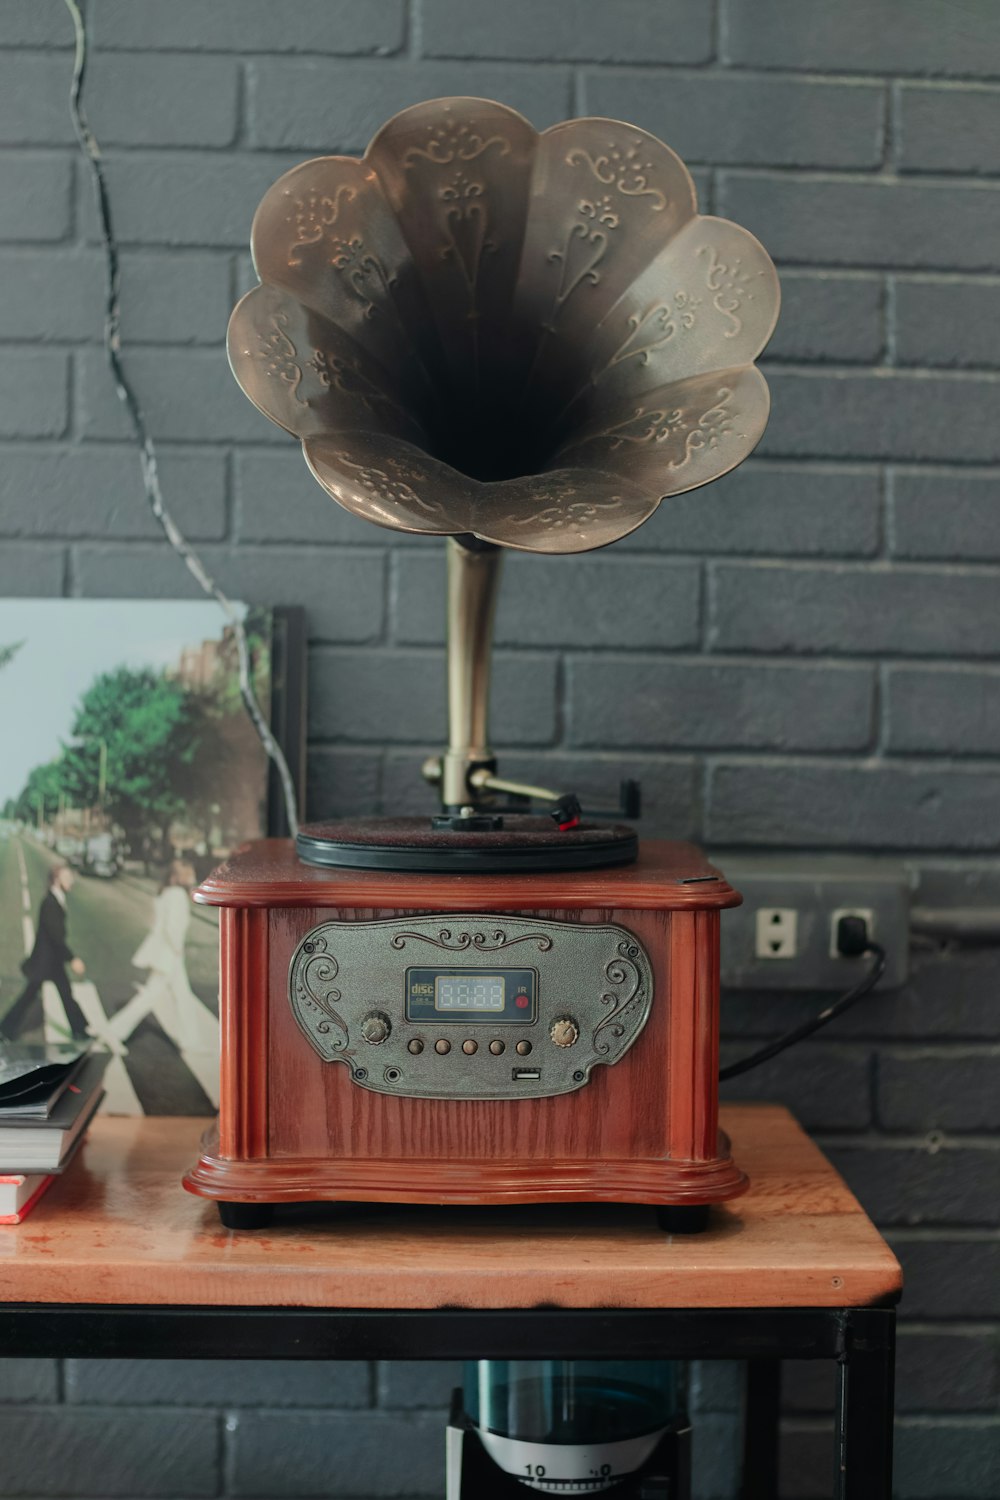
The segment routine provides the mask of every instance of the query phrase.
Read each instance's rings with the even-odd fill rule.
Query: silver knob
[[[388,1037],[391,1030],[391,1024],[387,1016],[379,1012],[372,1012],[363,1018],[360,1029],[361,1035],[364,1041],[372,1045],[381,1045]]]
[[[579,1026],[575,1018],[563,1016],[555,1019],[550,1028],[550,1038],[558,1047],[569,1047],[576,1043],[579,1037]]]

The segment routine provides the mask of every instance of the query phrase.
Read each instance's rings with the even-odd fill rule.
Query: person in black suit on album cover
[[[43,983],[50,981],[55,985],[62,1001],[69,1024],[75,1038],[82,1039],[87,1035],[86,1020],[80,1007],[73,997],[66,964],[77,977],[84,973],[84,963],[73,954],[66,941],[66,895],[75,880],[72,870],[66,864],[57,864],[50,869],[48,890],[40,906],[36,940],[31,953],[21,966],[28,982],[0,1026],[0,1036],[11,1040],[18,1036],[27,1014],[40,992]]]

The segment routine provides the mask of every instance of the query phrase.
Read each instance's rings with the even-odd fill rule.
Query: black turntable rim
[[[435,873],[523,873],[602,868],[630,864],[638,858],[638,836],[628,825],[581,825],[563,833],[541,819],[523,819],[537,826],[529,830],[517,827],[489,833],[434,833],[426,819],[372,819],[304,826],[295,839],[298,854],[307,864],[338,868]],[[375,838],[370,841],[365,838],[366,825]]]

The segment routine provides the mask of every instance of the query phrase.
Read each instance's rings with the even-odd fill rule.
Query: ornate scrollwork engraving
[[[697,452],[705,449],[714,450],[720,446],[722,439],[734,431],[729,408],[732,392],[729,388],[721,388],[717,393],[716,402],[699,417],[696,425],[686,433],[684,454],[667,466],[672,470],[677,470],[685,466]]]
[[[722,336],[728,339],[735,337],[743,328],[743,318],[738,314],[744,300],[753,300],[750,282],[763,274],[759,272],[752,278],[742,267],[741,257],[735,257],[730,261],[723,261],[714,245],[706,244],[700,247],[696,253],[699,257],[710,257],[705,277],[707,289],[713,293],[712,305],[729,323]]]
[[[436,937],[427,934],[411,931],[396,933],[391,940],[391,947],[402,950],[408,940],[426,942],[437,948],[452,951],[464,951],[472,949],[485,952],[494,952],[525,942],[535,943],[539,952],[547,952],[553,947],[553,940],[545,934],[537,932],[522,934],[511,937],[501,929],[471,931],[467,929],[454,933],[449,929],[441,929]]]
[[[268,330],[258,333],[258,357],[263,361],[266,374],[283,382],[289,386],[289,393],[299,405],[308,406],[308,401],[298,394],[304,371],[298,361],[298,353],[294,343],[287,332],[288,318],[286,313],[276,313],[270,318]]]
[[[680,456],[669,461],[666,466],[671,472],[683,468],[695,454],[705,449],[716,450],[725,437],[734,431],[731,412],[729,406],[733,393],[730,388],[719,388],[712,404],[697,415],[689,408],[648,408],[638,405],[629,417],[593,436],[597,439],[611,438],[610,448],[613,452],[625,442],[663,444],[678,440],[683,434],[684,446]]]
[[[568,495],[557,497],[555,503],[529,515],[511,515],[508,522],[512,527],[527,526],[533,528],[540,527],[547,532],[558,533],[565,530],[573,530],[586,526],[600,517],[601,513],[621,510],[623,503],[621,496],[613,496],[604,501],[574,500]]]
[[[497,248],[488,235],[488,201],[484,184],[457,172],[451,182],[439,189],[438,197],[444,205],[443,218],[446,240],[440,251],[441,259],[453,261],[462,274],[470,300],[473,304],[482,260]]]
[[[293,995],[299,1002],[319,1016],[312,1023],[317,1033],[324,1038],[333,1050],[340,1051],[346,1047],[349,1037],[347,1025],[335,1008],[342,998],[341,992],[334,984],[339,972],[339,965],[335,957],[327,951],[327,941],[320,935],[303,944],[302,953],[308,955],[296,968]]]
[[[509,139],[498,133],[486,136],[469,122],[448,119],[429,127],[425,143],[408,147],[401,159],[404,171],[412,171],[422,161],[438,166],[454,165],[456,169],[436,191],[444,240],[436,252],[440,259],[453,263],[464,281],[471,311],[470,316],[475,317],[477,283],[484,258],[497,250],[490,232],[490,195],[488,183],[480,175],[472,176],[463,169],[465,164],[478,161],[490,154],[501,157],[509,156],[513,148]],[[489,164],[484,162],[477,171],[489,171]]]
[[[397,279],[388,274],[378,257],[366,247],[360,236],[354,235],[349,238],[333,237],[330,243],[330,264],[339,274],[344,285],[362,305],[363,316],[370,319],[378,310],[378,306],[369,293],[369,282],[387,298]]]
[[[310,1047],[327,1063],[350,1062],[352,1083],[377,1092],[427,1099],[484,1100],[551,1097],[584,1087],[596,1066],[614,1066],[633,1044],[648,1020],[654,989],[653,969],[640,939],[625,928],[580,921],[549,922],[536,914],[436,912],[373,920],[326,921],[304,933],[289,962],[287,992],[293,1014]],[[471,1054],[453,1044],[463,1033],[452,1030],[452,1047],[440,1053],[425,1023],[464,1019],[452,1000],[438,1008],[438,978],[449,975],[490,980],[493,1012],[475,1018],[490,1025]],[[532,1061],[539,1071],[524,1077],[511,1070],[511,1051],[524,1026],[538,1026],[532,1037]],[[555,1022],[569,1023],[575,1032],[566,1046],[551,1030]],[[481,1041],[498,1033],[508,1044],[495,1054]],[[495,1006],[497,975],[502,1004]],[[378,1066],[370,1064],[378,1047]]]
[[[510,141],[500,134],[485,137],[469,123],[457,121],[447,121],[440,124],[427,126],[427,144],[410,147],[401,158],[405,170],[411,169],[417,160],[421,158],[438,165],[449,165],[457,160],[464,162],[475,160],[491,149],[497,148],[500,156],[508,156],[512,148]]]
[[[636,357],[641,365],[647,365],[653,351],[661,347],[681,332],[691,330],[696,324],[696,310],[701,304],[701,300],[679,290],[670,302],[657,302],[643,312],[631,315],[627,321],[628,333],[608,362],[608,369]]]
[[[289,191],[285,194],[291,201],[291,210],[286,220],[293,227],[294,238],[288,248],[288,266],[302,266],[302,257],[294,254],[300,247],[316,243],[322,239],[327,229],[336,224],[342,205],[353,201],[357,196],[357,189],[347,184],[340,184],[332,197],[312,188],[299,197]]]
[[[603,153],[596,155],[581,147],[572,148],[565,156],[567,165],[586,164],[598,180],[605,184],[613,185],[625,196],[635,198],[651,198],[652,202],[646,206],[656,213],[667,208],[667,199],[660,189],[649,185],[649,175],[653,170],[652,161],[643,159],[643,142],[637,138],[626,148],[611,140]]]
[[[266,374],[288,385],[292,397],[300,406],[313,407],[319,397],[301,395],[300,389],[308,371],[312,371],[316,382],[322,391],[337,391],[358,399],[373,416],[381,408],[404,416],[397,402],[365,374],[358,361],[322,348],[313,347],[309,358],[303,359],[288,329],[288,315],[284,311],[271,314],[267,328],[257,334],[258,349],[257,356],[263,363]]]
[[[773,329],[779,298],[775,270],[754,236],[722,218],[699,214],[694,181],[677,154],[638,125],[581,117],[536,131],[522,115],[490,100],[463,97],[422,102],[386,122],[363,155],[323,158],[295,166],[268,190],[253,221],[253,255],[263,285],[248,292],[232,315],[229,349],[233,370],[250,399],[277,425],[301,438],[306,461],[324,491],[358,517],[405,533],[478,538],[491,545],[545,553],[584,553],[633,533],[669,495],[720,477],[749,454],[768,421],[767,389],[753,365]],[[397,484],[382,451],[421,453],[421,479]],[[565,498],[551,487],[560,453],[579,493]],[[363,483],[330,456],[344,448],[365,467]],[[732,410],[713,393],[723,381],[733,387]]]
[[[632,1001],[644,999],[641,974],[636,961],[639,957],[640,950],[636,944],[623,940],[618,945],[618,957],[611,959],[606,965],[604,971],[606,979],[616,988],[601,994],[601,1004],[613,1007],[598,1023],[593,1032],[593,1046],[595,1051],[605,1056],[611,1049],[611,1037],[620,1038],[625,1032],[625,1024],[619,1019]]]
[[[415,506],[429,514],[440,515],[444,508],[439,500],[425,498],[409,481],[426,483],[426,478],[415,469],[389,456],[383,460],[384,468],[356,463],[346,452],[339,451],[334,454],[336,462],[352,472],[352,481],[374,500],[389,507],[400,503]]]
[[[555,300],[555,310],[560,309],[573,292],[585,281],[595,285],[599,283],[601,275],[599,268],[609,244],[609,235],[621,225],[620,217],[613,209],[610,197],[606,194],[596,199],[582,199],[577,206],[577,217],[568,227],[562,247],[549,252],[548,261],[560,263],[561,277]]]

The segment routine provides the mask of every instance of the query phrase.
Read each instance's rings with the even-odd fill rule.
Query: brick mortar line
[[[251,102],[248,70],[244,59],[238,58],[236,70],[235,108],[233,118],[233,132],[230,145],[227,149],[238,151],[246,149],[249,144],[248,135],[251,117]],[[104,56],[110,55],[105,52]]]
[[[939,667],[946,664],[978,671],[995,662],[995,653],[913,650],[905,647],[833,651],[799,646],[782,649],[767,646],[727,647],[717,652],[710,643],[687,648],[683,646],[600,643],[577,647],[561,642],[560,649],[578,650],[581,654],[610,655],[617,653],[643,658],[658,657],[704,659],[720,665],[728,655],[743,664],[747,658],[776,663],[787,661],[834,666],[883,661],[911,666]],[[991,575],[1000,570],[1000,561],[993,559],[980,562],[965,557],[915,558],[905,554],[881,558],[873,554],[827,552],[748,556],[737,553],[716,556],[708,560],[724,567],[795,570],[824,569],[834,574],[849,570],[899,577],[905,570],[922,571],[929,576],[969,578]],[[321,542],[305,538],[247,538],[226,532],[197,535],[206,548],[224,548],[232,559],[273,551],[358,557],[402,550],[361,540]],[[84,548],[104,547],[137,550],[164,545],[155,532],[139,535],[64,530],[38,531],[6,530],[0,521],[0,541],[41,550],[56,540]],[[675,564],[695,563],[703,553],[633,550],[621,553],[618,561],[667,568]],[[443,638],[409,638],[394,631],[391,641],[402,649],[433,649],[443,644]],[[548,649],[511,642],[498,649]]]
[[[403,12],[404,22],[404,35],[403,44],[405,55],[415,61],[421,59],[424,16],[423,13],[422,0],[404,0]]]
[[[577,65],[573,71],[571,83],[571,105],[574,118],[588,117],[591,113],[586,104],[586,76],[583,65]]]
[[[877,477],[883,469],[906,476],[965,477],[973,470],[985,478],[1000,477],[1000,463],[987,461],[965,463],[947,460],[921,461],[902,459],[892,460],[784,455],[774,455],[749,457],[740,467],[741,473],[762,477],[769,471],[801,471],[805,474],[826,473],[832,476]],[[226,438],[211,440],[218,448],[231,449],[236,457],[297,452],[297,446],[291,438],[285,445],[280,441]],[[131,450],[129,439],[122,437],[81,440],[48,439],[53,451],[64,454],[85,450],[104,451],[114,446]],[[30,452],[37,448],[40,439],[17,435],[0,439],[0,454],[9,450]],[[173,449],[180,450],[189,446],[201,455],[208,440],[160,439]],[[614,545],[616,552],[640,550],[626,538]]]
[[[840,167],[826,163],[802,163],[723,160],[686,155],[686,166],[699,169],[716,168],[739,180],[790,179],[809,184],[904,186],[914,181],[924,186],[953,188],[957,185],[980,189],[990,194],[1000,189],[1000,171],[966,168],[946,169],[917,167],[887,171],[879,163],[869,168],[853,165]],[[230,160],[251,160],[266,157],[286,158],[317,149],[306,141],[279,144],[247,142],[242,145],[112,140],[102,143],[102,156],[111,164],[119,156],[126,160],[143,153],[157,160],[173,155],[181,159],[204,156]],[[77,160],[72,154],[78,149],[72,139],[49,141],[21,137],[2,140],[3,148],[39,158]],[[361,158],[364,146],[338,150],[332,138],[325,153]],[[578,64],[568,61],[557,68],[570,81]],[[372,68],[382,65],[383,59],[372,59]]]
[[[925,751],[905,755],[879,756],[856,750],[834,751],[822,748],[814,752],[797,749],[782,753],[767,749],[755,750],[744,747],[704,747],[702,751],[688,750],[674,752],[692,754],[705,753],[714,768],[752,765],[758,768],[787,771],[807,768],[814,770],[825,762],[829,770],[843,770],[845,765],[862,772],[880,771],[905,767],[911,770],[924,770],[930,773],[946,770],[971,777],[1000,774],[1000,759],[986,755],[958,757],[952,752],[943,752],[937,756]],[[1000,848],[995,852],[978,849],[965,852],[989,859],[1000,859]],[[647,754],[656,753],[647,749]]]
[[[924,1243],[939,1244],[942,1238],[952,1239],[964,1244],[995,1244],[1000,1246],[1000,1228],[993,1229],[956,1226],[952,1229],[946,1229],[943,1235],[940,1229],[925,1228],[918,1226],[901,1226],[893,1231],[893,1239],[903,1243],[917,1244]]]
[[[875,364],[862,365],[831,362],[824,364],[821,371],[817,372],[817,366],[799,361],[777,359],[763,362],[766,372],[783,375],[799,375],[807,379],[816,378],[818,372],[823,376],[857,377],[860,372],[911,382],[929,379],[942,379],[958,384],[981,380],[990,383],[1000,382],[1000,371],[990,370],[983,374],[963,368],[958,370],[932,366],[910,365],[903,367]]]
[[[318,552],[325,556],[338,551],[343,545],[337,542],[323,543],[310,541],[288,542],[269,540],[258,542],[226,542],[223,538],[201,537],[201,544],[207,550],[224,550],[228,558],[249,554],[253,555],[277,552],[294,552],[306,557]],[[115,537],[105,533],[98,536],[83,536],[71,538],[76,546],[101,546],[107,549],[120,547],[130,551],[152,546],[163,549],[169,545],[163,536],[137,537]],[[352,558],[357,559],[359,552],[370,558],[382,557],[387,549],[369,541],[365,543],[351,544],[347,550]],[[26,543],[37,541],[42,547],[47,539],[29,537],[23,539]],[[184,566],[179,561],[178,572]]]
[[[832,357],[819,353],[811,357],[803,356],[793,362],[762,357],[757,362],[765,376],[769,370],[777,374],[816,373],[844,374],[877,373],[905,376],[910,374],[928,378],[944,375],[965,376],[969,378],[1000,378],[1000,354],[994,364],[964,363],[951,358],[948,363],[930,364],[925,361],[896,362],[885,350],[892,338],[885,343],[879,357],[875,360],[859,357],[856,361],[845,362],[843,356]],[[0,330],[0,348],[16,351],[40,348],[50,351],[102,348],[102,338],[99,331],[72,337],[43,330],[33,335],[8,335]],[[122,333],[122,349],[138,352],[170,350],[184,350],[207,353],[224,353],[225,335],[221,332],[207,338],[195,336],[156,339],[138,338]],[[231,306],[235,304],[240,294],[233,294]]]
[[[585,759],[615,763],[623,757],[616,751],[588,751],[575,747],[565,747],[550,745],[505,745],[501,753],[505,756],[528,755],[550,759]],[[441,743],[425,739],[387,744],[384,740],[359,739],[351,742],[347,753],[363,756],[382,752],[395,757],[408,757],[420,754],[440,753]],[[693,765],[696,759],[695,752],[669,750],[661,754],[646,752],[640,753],[629,751],[623,753],[633,759],[655,759],[665,765],[683,768]],[[308,750],[345,752],[345,742],[323,736],[309,737]]]
[[[693,170],[706,171],[714,169],[747,178],[796,178],[810,182],[867,183],[890,187],[912,184],[940,187],[958,187],[1000,190],[1000,171],[957,169],[950,172],[922,167],[887,168],[879,164],[869,169],[854,166],[841,169],[824,164],[759,163],[737,159],[713,160],[688,153],[684,163]],[[349,148],[339,147],[331,132],[331,139],[323,144],[304,138],[299,142],[286,145],[256,144],[249,140],[239,145],[202,145],[190,143],[161,143],[113,141],[101,150],[105,160],[113,165],[116,158],[127,159],[145,154],[155,157],[175,155],[194,158],[205,156],[236,156],[243,159],[276,155],[310,159],[318,155],[346,156],[357,160],[363,155],[364,147]],[[4,142],[4,149],[12,151],[45,151],[55,155],[72,147],[29,140]],[[572,82],[571,65],[566,65],[567,81]]]
[[[894,550],[894,536],[890,521],[891,499],[893,492],[893,474],[891,464],[881,464],[878,473],[878,484],[877,533],[875,559],[887,563],[896,560],[897,555]]]
[[[995,366],[964,366],[957,368],[915,362],[900,366],[862,360],[845,363],[843,359],[826,359],[819,355],[813,359],[762,359],[758,361],[763,372],[778,375],[798,375],[814,379],[817,375],[856,378],[865,374],[908,381],[943,379],[958,384],[979,381],[987,384],[1000,382],[1000,358]],[[102,348],[100,337],[94,335],[72,339],[42,335],[31,338],[4,336],[0,333],[0,343],[10,349],[28,352],[41,346],[49,351]],[[123,337],[124,346],[136,352],[159,352],[165,350],[186,350],[205,357],[219,355],[225,348],[222,334],[213,341],[128,339]],[[717,371],[707,372],[721,376],[730,367],[720,366]],[[861,457],[846,462],[865,462]]]
[[[896,102],[897,81],[886,76],[883,80],[884,85],[883,108],[881,120],[881,161],[883,172],[887,175],[898,170],[897,151],[899,135]]]
[[[995,1243],[1000,1231],[992,1226],[944,1223],[926,1227],[925,1239],[936,1243],[943,1238],[957,1238],[970,1243]],[[781,1033],[776,1025],[744,1026],[738,1034],[731,1033],[722,1043],[724,1050],[739,1051],[743,1043],[750,1041],[771,1041]],[[724,986],[722,991],[724,1028],[729,1001],[738,997],[744,1000],[761,996],[766,1000],[774,1000],[776,992],[764,990],[732,989]],[[819,1008],[830,1000],[830,991],[781,991],[789,1001],[799,997],[805,1004],[814,1003]],[[873,1048],[885,1040],[885,1032],[874,1031],[859,1033],[854,1038],[857,1043]],[[891,1226],[892,1237],[897,1240],[904,1231],[913,1227],[901,1224]],[[819,1039],[811,1044],[825,1048],[845,1045]],[[832,1140],[835,1136],[838,1143],[843,1144],[843,1139],[825,1126],[824,1133]],[[732,1098],[728,1102],[756,1102],[751,1100]],[[814,1127],[807,1132],[812,1138],[818,1134]],[[730,848],[729,853],[741,852]],[[876,1124],[873,1129],[881,1129]]]
[[[568,665],[585,664],[595,659],[605,660],[616,666],[660,664],[684,667],[716,667],[744,670],[748,664],[770,667],[788,666],[792,670],[811,671],[817,668],[834,672],[853,669],[873,671],[879,666],[929,671],[943,666],[959,675],[985,671],[1000,675],[1000,667],[994,656],[957,659],[951,656],[919,656],[888,652],[873,656],[854,656],[831,653],[810,655],[771,651],[718,652],[666,647],[575,647],[571,644],[545,645],[502,640],[494,646],[497,657],[529,655],[543,660],[557,652],[565,653]],[[396,640],[391,647],[391,654],[410,656],[436,656],[445,644],[444,635],[434,640]],[[374,657],[383,654],[387,648],[372,644],[318,644],[313,648],[329,655],[336,652],[353,655],[361,651]]]
[[[896,1426],[939,1429],[953,1426],[964,1428],[973,1427],[987,1431],[1000,1427],[1000,1414],[977,1412],[952,1412],[938,1410],[934,1412],[918,1412],[896,1413]],[[811,1431],[819,1429],[819,1422],[816,1417],[803,1415],[799,1416],[782,1414],[781,1425],[783,1431]],[[976,1500],[975,1492],[967,1492],[966,1500]],[[822,1430],[828,1433],[830,1427],[826,1418]],[[918,1491],[913,1500],[923,1500]]]
[[[905,571],[920,575],[933,576],[944,571],[953,576],[978,576],[1000,567],[996,559],[978,562],[967,558],[956,562],[934,558],[906,558],[895,556],[891,558],[856,556],[843,563],[816,556],[790,559],[783,554],[772,558],[733,553],[729,554],[709,554],[705,560],[718,567],[740,568],[760,572],[788,566],[788,571],[803,573],[821,571],[840,574],[848,571],[873,576],[897,575]]]
[[[721,0],[709,0],[710,6],[710,57],[705,65],[713,69],[720,66],[722,52],[723,10]]]
[[[835,280],[849,282],[877,282],[887,278],[907,285],[926,282],[947,286],[1000,287],[1000,273],[994,270],[955,268],[939,270],[905,266],[860,265],[800,260],[786,257],[780,261],[780,274],[820,284]],[[249,238],[246,247],[215,243],[207,244],[142,241],[132,242],[122,259],[151,258],[185,260],[209,255],[218,261],[249,257]],[[0,256],[48,253],[50,258],[69,255],[73,259],[91,258],[99,261],[102,251],[100,239],[64,239],[0,239]],[[726,168],[714,167],[719,172]]]
[[[975,1043],[956,1041],[949,1036],[930,1041],[902,1038],[886,1037],[880,1053],[895,1059],[902,1053],[901,1061],[933,1061],[937,1059],[944,1061],[977,1061],[983,1058],[990,1060],[1000,1059],[1000,1043],[984,1038]],[[988,1127],[1000,1134],[1000,1122],[994,1127]]]
[[[849,1146],[862,1150],[917,1150],[926,1155],[938,1155],[949,1151],[982,1150],[989,1152],[1000,1151],[1000,1132],[983,1131],[957,1132],[930,1128],[921,1133],[869,1129],[862,1131],[835,1131],[826,1127],[810,1132],[812,1139],[822,1147],[826,1141],[835,1147]]]
[[[889,759],[891,753],[889,749],[890,706],[886,680],[887,670],[884,663],[879,662],[875,667],[870,709],[870,737],[871,753],[878,759]]]
[[[234,550],[238,547],[238,525],[240,501],[237,493],[235,456],[231,447],[226,447],[221,450],[223,469],[223,535],[217,542]],[[138,506],[139,500],[138,493],[135,500]],[[188,532],[192,529],[189,523]]]
[[[985,175],[977,172],[907,171],[882,174],[881,169],[835,168],[826,166],[806,167],[783,164],[734,163],[721,165],[733,177],[742,180],[758,180],[776,177],[798,180],[810,185],[877,185],[887,187],[905,185],[916,179],[924,186],[954,187],[957,181],[970,187],[978,187],[991,194],[1000,188],[996,175]]]
[[[816,280],[843,279],[876,279],[887,275],[908,282],[926,279],[958,283],[1000,280],[996,265],[965,267],[938,263],[916,266],[890,266],[867,261],[836,262],[792,258],[775,260],[779,276],[788,273],[798,276],[808,275]],[[178,243],[167,240],[141,240],[119,239],[123,260],[142,254],[210,254],[249,255],[249,228],[246,243],[221,243],[217,241],[188,240]],[[99,238],[64,234],[56,238],[0,238],[0,253],[11,251],[65,251],[70,248],[93,252],[101,250]],[[305,161],[306,147],[299,152],[288,153]],[[717,175],[728,169],[722,167],[710,169]]]
[[[940,772],[977,777],[1000,774],[1000,761],[980,765],[981,757],[970,756],[967,762],[957,761],[953,752],[943,752],[937,761],[927,763],[927,752],[909,757],[898,755],[875,757],[868,750],[850,749],[839,752],[826,748],[811,751],[798,748],[792,750],[776,764],[767,748],[724,746],[696,742],[689,745],[663,747],[630,743],[614,747],[615,755],[600,743],[558,743],[551,737],[539,742],[520,738],[500,746],[503,755],[578,759],[636,763],[651,761],[666,765],[703,760],[705,772],[726,769],[804,770],[817,768],[869,772],[915,769],[928,773]],[[878,852],[899,857],[924,855],[924,863],[933,856],[962,855],[986,857],[989,851],[964,849],[959,845],[939,848],[935,845],[903,846],[887,845]],[[350,751],[361,755],[371,740],[353,740],[346,731],[344,735],[308,741],[308,748]],[[422,738],[400,738],[383,742],[380,748],[397,753],[416,753],[427,742]],[[768,849],[810,848],[814,846],[783,841],[780,845],[767,845]],[[743,839],[738,847],[750,847]]]
[[[400,49],[389,53],[369,50],[321,51],[303,47],[279,51],[264,47],[218,47],[207,44],[192,46],[110,45],[107,39],[94,44],[99,56],[111,58],[137,56],[181,58],[197,57],[296,62],[308,62],[317,58],[339,62],[384,62],[475,63],[485,66],[545,67],[571,65],[609,71],[661,73],[710,72],[725,78],[751,76],[764,82],[776,78],[815,83],[876,86],[887,81],[908,88],[959,92],[988,92],[1000,86],[1000,68],[983,72],[919,73],[886,68],[878,72],[804,65],[748,63],[725,57],[725,8],[716,17],[721,34],[712,37],[719,50],[703,62],[656,63],[606,58],[574,59],[525,57],[473,53],[458,55],[442,52],[408,52],[406,28]],[[72,38],[62,42],[5,42],[6,49],[20,55],[33,54],[40,58],[72,52]],[[414,0],[411,22],[419,19],[419,7]]]

